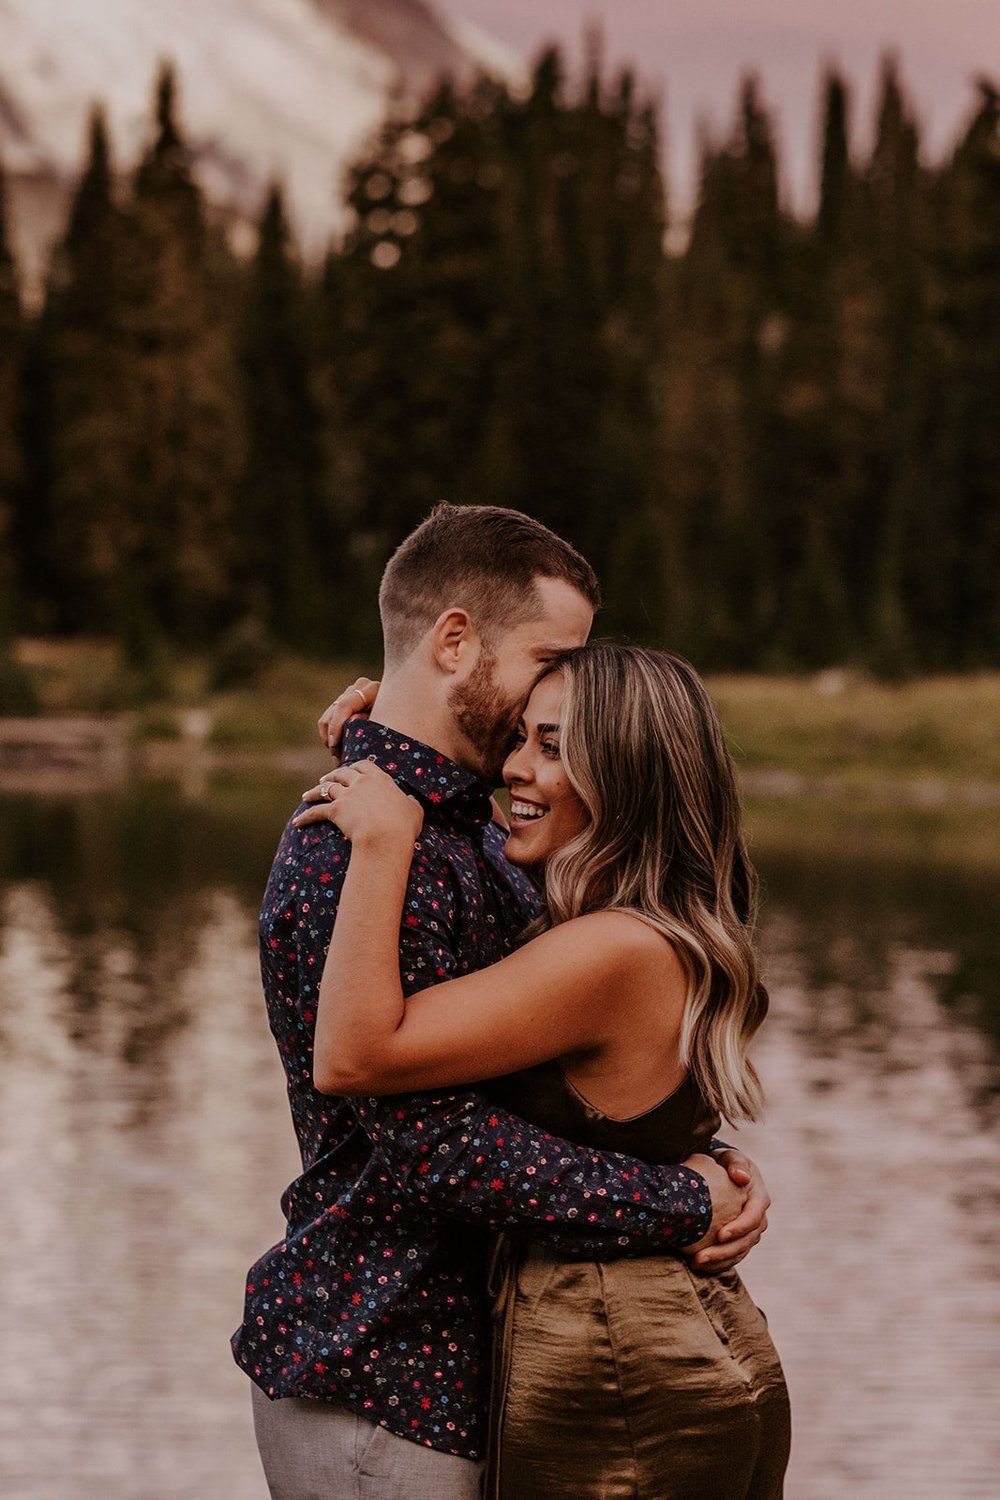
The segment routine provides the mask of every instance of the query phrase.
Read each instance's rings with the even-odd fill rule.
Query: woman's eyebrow
[[[536,732],[540,735],[558,733],[561,726],[557,723],[538,723],[536,726]]]

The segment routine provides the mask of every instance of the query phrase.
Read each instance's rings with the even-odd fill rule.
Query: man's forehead
[[[513,632],[522,648],[538,661],[547,661],[584,643],[589,633],[590,617],[582,617],[575,625],[569,624],[563,629],[557,628],[551,620],[525,622]]]
[[[542,611],[536,619],[526,623],[532,634],[532,647],[537,650],[546,649],[550,655],[583,643],[589,633],[593,617],[593,608],[588,600],[575,588],[565,580],[541,576],[534,580]]]

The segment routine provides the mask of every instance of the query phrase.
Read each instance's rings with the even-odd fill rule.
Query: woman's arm
[[[302,822],[322,816],[331,818],[351,840],[350,859],[324,968],[315,1026],[313,1065],[314,1083],[321,1092],[346,1095],[369,1090],[368,1080],[358,1074],[358,1065],[368,1054],[369,1040],[393,1036],[404,1015],[405,1001],[400,977],[399,936],[410,869],[423,820],[422,806],[370,762],[360,762],[324,777],[326,802],[296,820]]]
[[[301,821],[330,816],[352,841],[351,857],[321,984],[315,1032],[314,1079],[321,1092],[352,1095],[401,1093],[498,1076],[557,1056],[600,1049],[621,1022],[620,1006],[649,973],[650,964],[677,964],[661,936],[625,913],[597,913],[557,927],[495,965],[404,998],[399,969],[399,935],[408,878],[422,818],[420,806],[371,763],[363,762],[334,774],[328,803],[304,814]],[[682,1004],[684,980],[678,964],[678,1001]]]

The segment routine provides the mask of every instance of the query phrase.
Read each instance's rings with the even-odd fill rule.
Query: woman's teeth
[[[536,820],[545,816],[548,810],[547,808],[541,808],[531,804],[527,804],[511,800],[511,813],[515,818]]]

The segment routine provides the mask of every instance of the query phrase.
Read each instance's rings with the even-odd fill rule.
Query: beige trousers
[[[291,1397],[272,1401],[252,1383],[253,1418],[257,1442],[272,1500],[481,1500],[481,1464],[449,1455],[403,1439],[334,1403],[321,1400]]]

